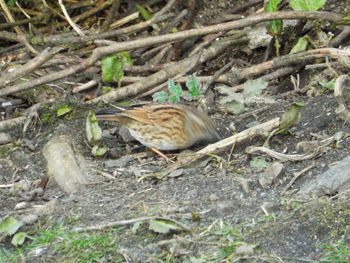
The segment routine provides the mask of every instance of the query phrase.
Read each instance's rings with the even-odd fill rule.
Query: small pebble
[[[211,194],[209,197],[209,200],[212,202],[218,201],[219,200],[218,196],[214,193],[215,194]]]

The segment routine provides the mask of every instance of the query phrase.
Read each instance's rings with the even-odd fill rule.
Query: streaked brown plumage
[[[101,110],[95,114],[98,120],[105,120],[118,121],[123,125],[127,127],[134,138],[144,145],[150,148],[155,148],[161,150],[175,150],[187,148],[198,142],[212,142],[217,141],[220,137],[216,130],[215,126],[211,119],[204,113],[195,109],[181,105],[163,104],[153,104],[142,107],[124,111],[112,110]]]

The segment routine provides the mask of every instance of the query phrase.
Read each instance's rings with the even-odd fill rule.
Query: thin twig
[[[67,21],[72,27],[73,29],[78,35],[83,36],[85,35],[78,26],[78,25],[75,24],[70,17],[64,5],[62,0],[58,0],[58,2],[65,17]]]
[[[187,231],[192,231],[189,227],[178,221],[170,218],[168,217],[155,216],[151,217],[145,217],[135,218],[127,220],[114,221],[109,223],[103,224],[87,227],[77,227],[72,230],[72,232],[84,232],[89,231],[102,230],[106,228],[109,228],[117,226],[122,226],[136,223],[141,222],[156,220],[165,220],[173,222],[181,228]]]
[[[301,175],[305,174],[305,173],[315,167],[315,165],[313,164],[309,166],[300,171],[301,172],[295,173],[295,175],[294,176],[281,192],[281,195],[284,195],[287,191]]]

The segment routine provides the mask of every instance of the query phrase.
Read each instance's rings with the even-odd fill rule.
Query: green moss
[[[5,158],[7,157],[9,152],[14,148],[14,146],[10,146],[6,145],[7,146],[0,146],[0,158]]]
[[[308,228],[310,237],[327,236],[331,237],[333,239],[338,240],[345,232],[347,228],[350,223],[350,206],[349,202],[343,201],[333,201],[329,199],[321,199],[311,203],[304,209],[300,215],[300,219],[303,221],[303,225]]]

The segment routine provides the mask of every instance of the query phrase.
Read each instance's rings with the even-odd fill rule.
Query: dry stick
[[[315,165],[313,164],[305,168],[299,172],[295,173],[294,177],[291,180],[284,188],[281,193],[281,195],[284,195],[287,191],[294,183],[299,177],[308,171],[315,167]]]
[[[350,56],[350,50],[344,50],[333,48],[323,48],[319,49],[311,50],[294,54],[290,54],[272,59],[272,60],[261,63],[257,65],[252,66],[242,70],[238,69],[232,73],[233,77],[236,81],[251,78],[256,75],[262,74],[267,71],[276,68],[284,66],[305,64],[310,62],[316,59],[323,58],[328,56],[332,57],[337,58],[344,56]]]
[[[350,27],[348,26],[346,26],[342,31],[342,32],[332,39],[329,44],[333,47],[337,47],[341,45],[344,42],[349,39],[350,33]]]
[[[164,34],[169,32],[170,30],[178,25],[178,23],[180,23],[188,13],[188,10],[186,9],[184,9],[181,13],[174,18],[164,29],[160,31],[160,34]]]
[[[331,21],[335,21],[339,20],[343,17],[340,15],[328,12],[299,12],[290,11],[286,12],[277,12],[265,13],[237,21],[236,21],[209,26],[197,29],[186,30],[186,31],[141,39],[119,43],[105,47],[96,48],[90,56],[80,64],[39,78],[35,80],[10,87],[0,90],[0,96],[3,96],[31,88],[37,85],[41,85],[46,83],[78,73],[93,65],[101,58],[107,55],[118,52],[130,50],[142,47],[154,45],[167,42],[185,39],[191,37],[228,30],[241,28],[264,21],[268,21],[274,19],[306,19],[323,19]],[[115,100],[120,95],[120,92],[109,92],[103,99]],[[331,53],[331,52],[336,53],[336,49],[321,49]]]
[[[109,228],[117,226],[122,226],[136,223],[141,222],[156,220],[164,220],[173,222],[181,228],[187,231],[192,231],[189,227],[178,221],[170,218],[168,217],[155,216],[153,217],[144,217],[125,220],[116,221],[104,224],[87,227],[77,227],[72,230],[72,232],[84,232],[89,231],[102,230],[106,228]]]
[[[110,6],[113,0],[109,0],[107,1],[103,1],[101,5],[94,5],[96,6],[88,10],[84,13],[80,14],[77,16],[72,18],[72,20],[76,23],[77,23],[107,8]],[[51,6],[47,5],[47,7],[54,15],[62,17],[62,19],[65,19],[66,18],[54,9]],[[59,22],[55,23],[55,26],[58,27],[62,27],[67,25],[69,24],[65,21],[63,22]],[[42,27],[38,30],[41,32],[45,32],[49,29],[51,28],[51,24],[50,26]]]
[[[229,68],[232,66],[235,61],[234,59],[233,59],[216,72],[215,73],[210,80],[203,85],[202,92],[200,93],[205,94],[206,94],[207,91],[211,84],[213,84],[218,77]]]
[[[30,39],[33,42],[40,41],[36,43],[47,44],[63,44],[82,43],[98,39],[114,38],[115,37],[124,34],[128,34],[136,32],[141,31],[148,27],[153,23],[164,21],[174,16],[173,14],[167,14],[162,16],[133,25],[128,27],[115,30],[101,33],[97,34],[93,32],[88,35],[84,37],[80,37],[70,34],[66,34],[47,36],[36,36]],[[0,39],[1,37],[1,32],[0,33]]]
[[[264,134],[269,132],[279,127],[280,123],[280,118],[278,117],[245,130],[222,140],[213,144],[211,144],[204,148],[199,151],[197,151],[193,157],[183,163],[178,162],[165,172],[164,175],[165,175],[177,168],[187,165],[199,159],[204,155],[216,153],[223,151],[227,147],[234,144],[241,142],[249,138],[252,138],[258,135]]]
[[[29,51],[36,55],[39,53],[31,46],[21,29],[17,26],[14,26],[14,28],[18,35],[18,40],[26,46]],[[10,11],[7,6],[7,4],[3,1],[5,0],[0,0],[0,4],[9,22],[15,22],[15,20],[12,15]]]
[[[139,81],[143,82],[147,80],[147,77],[142,77],[138,76],[132,77],[134,76],[124,76],[122,80],[122,83],[134,83]],[[202,83],[209,81],[212,77],[213,76],[197,76],[198,81]],[[183,83],[187,81],[189,77],[189,75],[188,75],[186,76],[185,76],[177,78],[175,82],[178,82]],[[217,78],[216,82],[222,82],[227,83],[227,78],[223,75],[222,75]],[[144,96],[150,95],[151,94],[144,95],[146,94],[142,94],[142,98]]]
[[[255,81],[264,81],[268,82],[275,79],[285,76],[290,75],[294,72],[296,72],[300,70],[304,65],[305,64],[299,65],[295,67],[286,67],[279,69],[275,70],[275,71],[268,74],[266,74],[259,78],[255,79]],[[238,92],[243,90],[244,88],[244,84],[240,84],[229,88],[234,92]],[[225,74],[220,76],[224,78],[222,79],[229,79],[229,74]]]
[[[314,158],[321,154],[321,147],[318,148],[314,151],[310,153],[304,154],[285,154],[277,152],[269,148],[261,146],[250,146],[246,148],[246,153],[251,154],[257,152],[262,152],[270,156],[283,162],[286,161],[291,161],[295,162],[307,160]]]
[[[0,121],[0,131],[8,131],[17,126],[24,123],[27,117],[26,116],[23,116],[19,117],[6,120]]]
[[[118,11],[121,1],[122,0],[114,0],[110,9],[108,12],[108,13],[105,20],[102,25],[102,31],[107,31],[109,28],[110,24],[111,24],[114,17],[118,15]]]
[[[85,35],[81,30],[76,23],[73,22],[68,13],[64,5],[62,0],[58,0],[58,2],[65,17],[67,21],[72,27],[73,29],[78,35],[83,36]]]
[[[75,94],[84,90],[86,90],[98,84],[98,81],[94,80],[90,80],[89,82],[83,84],[72,89],[72,93]]]
[[[226,11],[226,13],[233,14],[244,11],[245,10],[252,6],[253,6],[261,2],[262,4],[263,2],[263,0],[250,0],[252,1],[248,1],[242,4],[238,5],[235,7]]]
[[[56,48],[52,48],[48,47],[38,55],[36,57],[29,61],[24,65],[18,68],[11,72],[7,72],[4,74],[0,75],[0,87],[5,86],[12,82],[29,73],[34,71],[51,58],[56,54],[62,50],[63,48],[60,47]]]
[[[224,39],[221,41],[214,42],[212,46],[202,52],[200,56],[196,54],[184,60],[178,64],[177,63],[169,67],[159,71],[153,74],[147,78],[145,82],[140,82],[129,85],[117,90],[113,90],[106,94],[100,97],[90,101],[86,101],[89,103],[100,101],[110,102],[116,100],[116,99],[120,100],[130,96],[133,96],[146,91],[152,87],[171,78],[182,75],[184,71],[186,71],[195,66],[194,63],[199,62],[198,65],[205,62],[216,56],[226,48],[233,42],[227,39]],[[239,39],[246,43],[247,39]],[[200,61],[197,61],[198,56]],[[189,59],[194,58],[193,61]]]

